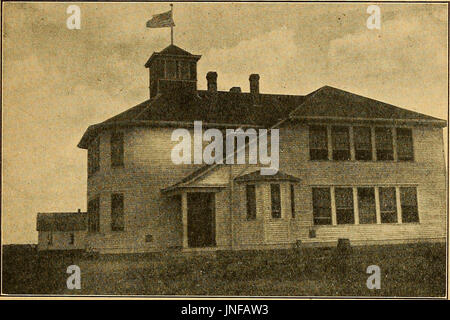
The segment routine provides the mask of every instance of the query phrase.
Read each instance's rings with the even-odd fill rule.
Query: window
[[[394,160],[393,153],[393,141],[391,128],[385,128],[377,127],[379,128],[375,128],[376,144],[376,148],[377,160]]]
[[[100,153],[100,140],[98,136],[97,138],[93,140],[90,144],[88,148],[88,177],[92,176],[93,174],[99,170],[100,166],[99,160],[100,156],[99,151]]]
[[[294,220],[295,216],[295,187],[292,183],[290,186],[290,192],[291,210],[291,216]]]
[[[331,197],[329,188],[312,188],[313,198],[313,219],[314,225],[331,225],[332,222],[331,217]]]
[[[354,135],[355,155],[355,159],[365,161],[372,160],[372,148],[371,131],[371,127],[354,127]]]
[[[403,128],[396,128],[397,138],[397,148],[398,160],[403,161],[410,161],[414,159],[412,131],[411,129]]]
[[[370,187],[358,187],[357,190],[358,197],[359,219],[359,224],[371,224],[376,223],[376,210],[375,195],[374,188]]]
[[[188,65],[190,65],[190,76],[191,80],[195,80],[197,79],[197,75],[196,62],[192,62]]]
[[[110,145],[111,151],[111,166],[114,167],[119,167],[124,165],[123,159],[124,151],[124,137],[123,132],[113,132],[111,135]]]
[[[69,238],[69,243],[70,245],[74,245],[74,233],[70,233]]]
[[[181,78],[181,79],[185,80],[189,80],[190,78],[190,73],[189,66],[188,62],[182,62],[180,61]]]
[[[51,245],[53,245],[53,236],[52,232],[49,232],[48,235],[48,239],[47,239],[49,247]]]
[[[153,242],[153,236],[151,234],[147,234],[146,236],[145,234],[145,242],[148,243]]]
[[[255,220],[256,218],[256,202],[255,185],[246,185],[246,202],[247,208],[246,206],[247,214],[247,220]]]
[[[99,197],[88,202],[88,231],[91,232],[98,232],[100,231],[99,210],[100,204]]]
[[[394,187],[379,187],[380,204],[381,222],[384,223],[397,223],[396,195],[396,191]]]
[[[325,126],[309,126],[309,137],[310,159],[313,160],[328,160],[328,148],[327,127]]]
[[[400,187],[400,193],[402,213],[402,222],[405,223],[419,222],[416,188],[414,187]]]
[[[124,199],[123,194],[112,194],[111,197],[111,230],[114,231],[123,231],[124,229]]]
[[[352,188],[335,188],[336,213],[337,224],[354,224],[354,217],[353,196],[353,192]]]
[[[169,79],[176,79],[177,77],[177,62],[174,60],[167,60],[166,63],[166,78]]]
[[[271,202],[272,218],[281,218],[281,202],[280,189],[280,185],[278,184],[272,184],[270,185],[271,193]]]
[[[350,155],[349,132],[349,127],[332,127],[331,132],[332,142],[333,156],[333,160],[339,160],[337,161],[346,160],[350,160],[351,156]]]

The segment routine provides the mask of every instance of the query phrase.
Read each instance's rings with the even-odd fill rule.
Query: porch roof
[[[236,177],[235,180],[237,182],[256,182],[267,181],[265,182],[274,181],[283,181],[298,182],[302,181],[300,179],[296,177],[282,172],[283,171],[279,171],[274,175],[262,175],[260,170],[258,170],[247,174]]]
[[[184,192],[194,193],[199,192],[217,192],[227,187],[227,185],[217,184],[219,185],[207,184],[209,185],[202,184],[204,185],[194,184],[180,184],[182,185],[177,185],[166,187],[168,188],[161,189],[161,192],[166,195],[175,195],[180,194]]]

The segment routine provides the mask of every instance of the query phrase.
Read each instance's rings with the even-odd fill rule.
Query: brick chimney
[[[252,94],[253,98],[254,104],[259,104],[259,82],[260,76],[257,74],[252,74],[249,76],[250,88],[250,93]]]
[[[206,76],[207,82],[207,90],[210,92],[217,92],[217,79],[218,75],[217,72],[211,71],[209,72],[208,72]]]
[[[257,74],[252,74],[249,76],[250,88],[250,92],[254,94],[259,94],[259,82],[260,76]]]

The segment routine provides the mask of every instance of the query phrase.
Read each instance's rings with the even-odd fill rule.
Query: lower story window
[[[74,237],[75,239],[74,233],[70,233],[69,238],[69,243],[70,245],[74,245],[74,239],[75,241]]]
[[[375,193],[375,189],[372,187],[358,187],[357,190],[358,199],[359,217],[359,224],[376,224],[376,210]]]
[[[100,230],[100,221],[99,216],[100,202],[99,198],[95,198],[95,199],[89,201],[88,204],[88,231],[91,232],[99,232]]]
[[[111,197],[111,230],[114,231],[123,231],[124,229],[124,199],[123,194],[112,194]]]
[[[247,185],[246,188],[246,204],[247,216],[247,220],[255,220],[256,218],[256,198],[255,185]]]
[[[417,203],[417,193],[415,187],[400,187],[400,194],[402,213],[402,223],[410,223],[419,222],[418,208]]]
[[[276,219],[281,218],[281,202],[280,185],[278,184],[272,184],[270,185],[271,193],[271,202],[272,218]]]
[[[353,195],[353,188],[335,188],[336,212],[336,216],[337,224],[354,224],[354,218]]]
[[[395,187],[380,187],[379,190],[380,201],[380,205],[381,223],[397,223],[397,217],[396,196],[396,192]]]
[[[330,188],[312,188],[313,198],[313,219],[314,225],[332,225],[331,214],[331,201]]]

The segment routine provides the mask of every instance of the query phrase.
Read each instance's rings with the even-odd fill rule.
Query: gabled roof
[[[38,213],[37,218],[37,231],[78,231],[87,230],[87,212],[52,212],[50,213]]]
[[[316,90],[305,96],[301,96],[300,101],[296,108],[291,112],[288,117],[282,117],[280,123],[290,119],[321,120],[352,120],[359,119],[363,121],[397,121],[406,120],[412,123],[430,124],[445,127],[448,123],[444,120],[425,115],[398,107],[372,99],[361,96],[339,89],[328,86],[324,86]],[[212,170],[221,164],[215,164],[211,165],[205,165],[195,170],[175,184],[164,189],[169,190],[175,187],[195,180]],[[370,110],[380,108],[381,111]],[[275,121],[271,124],[276,125]]]
[[[262,175],[260,170],[259,170],[243,175],[239,176],[234,179],[237,182],[259,182],[266,181],[264,182],[275,181],[281,181],[300,182],[300,179],[291,175],[279,171],[274,175]]]
[[[438,121],[445,125],[445,121],[440,119],[405,109],[400,108],[393,105],[362,96],[329,86],[325,86],[306,96],[304,101],[301,106],[291,113],[291,118],[318,119],[348,119],[355,120],[359,119],[364,120],[405,120],[428,121]]]
[[[175,45],[171,44],[160,52],[154,52],[150,57],[147,62],[146,61],[145,67],[149,67],[152,61],[155,57],[162,56],[172,57],[185,58],[196,60],[200,59],[201,55],[194,55],[179,47]]]

